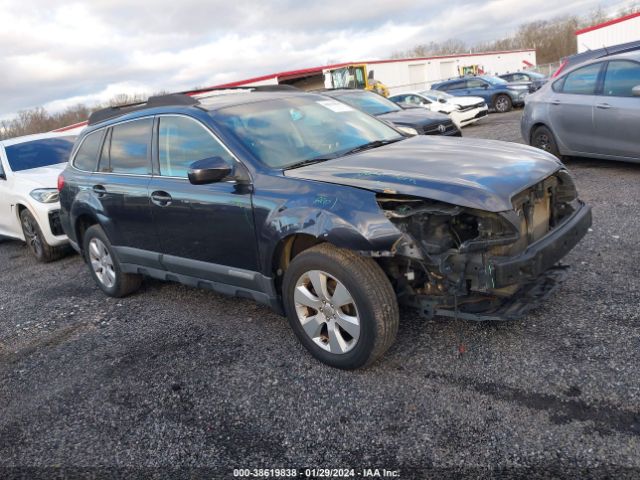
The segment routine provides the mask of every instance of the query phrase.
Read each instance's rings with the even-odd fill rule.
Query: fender
[[[319,182],[312,182],[280,177],[279,181],[283,183],[283,188],[291,189],[292,194],[286,197],[277,198],[263,196],[257,191],[254,197],[254,210],[262,271],[266,275],[271,275],[274,256],[283,242],[292,235],[303,234],[331,243],[337,247],[363,252],[390,252],[394,245],[404,234],[388,220],[378,205],[375,193],[367,190]],[[295,187],[304,187],[303,191]]]

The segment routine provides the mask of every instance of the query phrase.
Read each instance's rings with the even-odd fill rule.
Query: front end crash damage
[[[584,237],[591,224],[591,210],[579,200],[572,179],[565,170],[560,170],[546,179],[514,196],[512,200],[513,210],[494,213],[413,197],[391,194],[377,194],[377,200],[385,215],[403,234],[393,247],[390,257],[380,257],[379,261],[393,282],[400,302],[418,308],[422,314],[430,318],[436,315],[478,320],[516,319],[522,316],[550,294],[563,278],[565,267],[555,265]]]

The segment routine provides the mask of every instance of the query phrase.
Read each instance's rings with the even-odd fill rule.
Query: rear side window
[[[159,120],[158,155],[161,175],[187,178],[188,170],[193,162],[207,158],[220,157],[231,165],[234,161],[232,157],[217,139],[197,121],[186,117],[178,116],[161,116]]]
[[[99,151],[101,144],[104,132],[103,130],[90,133],[90,134],[85,137],[75,156],[73,165],[79,170],[92,172],[96,169]]]
[[[603,93],[606,96],[633,97],[632,89],[637,86],[640,86],[640,64],[630,61],[611,61],[608,65],[607,70],[605,75]]]
[[[564,83],[562,86],[562,93],[573,94],[577,94],[594,95],[597,87],[598,77],[603,63],[597,63],[580,68],[568,74],[564,79]]]
[[[460,81],[458,82],[454,82],[444,86],[443,90],[447,90],[448,91],[453,90],[462,89],[466,87],[466,82],[464,81]]]
[[[135,120],[116,125],[111,130],[111,136],[108,151],[108,168],[105,168],[106,160],[103,155],[101,162],[101,171],[107,171],[112,173],[133,174],[151,174],[150,161],[150,149],[153,118],[144,118],[146,119]]]
[[[68,162],[72,148],[76,138],[75,136],[68,136],[30,141],[5,147],[6,154],[10,169],[14,172],[37,168]]]

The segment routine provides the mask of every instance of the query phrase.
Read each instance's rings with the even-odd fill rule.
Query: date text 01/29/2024
[[[279,468],[245,469],[233,469],[233,477],[262,478],[293,478],[297,477],[306,478],[399,478],[400,474],[398,470],[394,470],[375,468],[351,469],[353,468],[299,468],[301,469]]]

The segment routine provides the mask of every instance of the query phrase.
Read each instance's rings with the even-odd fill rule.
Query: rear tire
[[[512,101],[509,96],[504,94],[500,94],[495,97],[493,104],[495,111],[499,113],[504,113],[509,112],[512,108]]]
[[[351,251],[337,248],[329,244],[321,244],[304,251],[294,258],[285,273],[283,284],[283,293],[285,308],[291,327],[300,341],[315,358],[331,366],[344,369],[354,369],[370,365],[387,351],[395,339],[399,321],[399,313],[396,295],[383,270],[372,259],[363,257]]]
[[[24,237],[28,247],[34,256],[39,262],[46,263],[62,258],[68,251],[67,245],[57,246],[52,246],[47,243],[38,223],[30,211],[25,208],[20,214],[21,225]]]
[[[561,156],[554,136],[550,129],[545,126],[538,126],[533,132],[531,136],[531,145],[552,154],[557,157],[561,159]]]
[[[120,262],[107,237],[102,228],[98,225],[94,225],[86,230],[83,240],[83,250],[86,262],[88,264],[90,272],[96,283],[105,294],[112,297],[123,297],[132,293],[138,290],[142,282],[142,276],[138,274],[131,274],[122,272]]]

